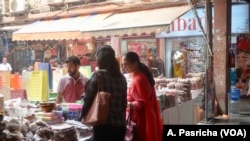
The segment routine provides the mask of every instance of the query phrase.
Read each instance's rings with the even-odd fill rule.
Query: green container
[[[83,101],[81,100],[76,101],[77,104],[83,104]]]
[[[57,97],[57,93],[55,92],[50,92],[49,95],[49,99],[47,100],[51,101],[55,101]]]

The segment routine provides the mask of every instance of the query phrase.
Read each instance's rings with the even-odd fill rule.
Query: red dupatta
[[[143,73],[137,73],[133,75],[133,80],[129,89],[128,90],[128,101],[132,102],[134,107],[134,113],[136,121],[139,123],[139,134],[140,138],[144,141],[162,141],[162,126],[163,128],[162,120],[158,103],[156,95],[155,88],[151,86]],[[142,133],[144,134],[140,134],[140,131]]]

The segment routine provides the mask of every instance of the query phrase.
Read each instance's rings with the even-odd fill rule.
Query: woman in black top
[[[115,53],[111,46],[105,45],[97,50],[96,55],[98,70],[93,73],[90,79],[86,84],[85,88],[85,92],[83,100],[84,100],[84,104],[82,110],[82,116],[84,116],[88,111],[98,89],[97,86],[97,72],[101,72],[103,79],[104,91],[110,93],[110,97],[109,112],[108,117],[107,124],[93,127],[93,141],[124,141],[125,131],[126,133],[126,107],[127,102],[126,98],[127,90],[127,83],[125,78],[120,71],[120,67],[115,57]]]

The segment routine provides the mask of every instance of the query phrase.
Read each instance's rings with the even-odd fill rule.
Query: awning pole
[[[214,90],[213,75],[212,54],[210,53],[212,49],[213,44],[213,40],[212,23],[212,5],[211,0],[206,0],[205,4],[206,14],[206,38],[208,42],[207,45],[205,52],[206,54],[206,60],[205,81],[205,116],[203,123],[206,124],[213,124],[214,122],[212,118],[214,112],[215,98]]]

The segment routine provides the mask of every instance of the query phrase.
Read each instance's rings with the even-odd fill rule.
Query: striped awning
[[[0,27],[0,31],[15,31],[20,29],[28,25],[29,24],[24,24],[20,25],[11,25]]]
[[[79,39],[83,39],[90,38],[92,37],[83,36],[82,32],[80,31],[80,27],[82,27],[89,24],[88,22],[90,21],[94,22],[99,21],[103,19],[109,15],[110,14],[91,14],[91,15],[66,18],[53,20],[43,21],[37,21],[24,27],[17,31],[13,33],[12,38],[12,40],[17,41],[46,40],[62,40]]]
[[[93,14],[85,16],[81,16],[54,20],[42,21],[38,21],[24,27],[17,31],[12,34],[12,40],[17,41],[42,40],[60,40],[83,39],[89,39],[93,37],[99,37],[131,35],[136,34],[138,35],[145,34],[157,33],[163,31],[168,31],[171,22],[185,13],[190,10],[190,6],[186,5],[185,6],[171,7],[162,8],[130,12],[119,13]]]
[[[190,6],[186,5],[182,6],[161,8],[150,10],[135,11],[133,12],[118,13],[111,15],[107,18],[106,18],[101,22],[93,24],[90,24],[86,26],[82,27],[81,31],[86,35],[91,36],[97,37],[100,36],[104,37],[109,36],[113,36],[117,35],[119,36],[137,34],[137,35],[155,33],[163,31],[167,31],[169,30],[169,26],[171,23],[173,21],[190,10]]]

